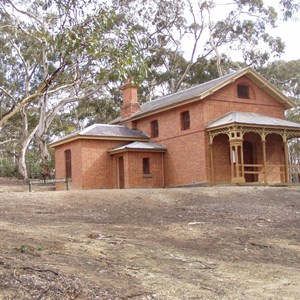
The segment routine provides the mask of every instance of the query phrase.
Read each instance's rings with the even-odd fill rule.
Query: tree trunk
[[[18,169],[19,175],[23,180],[27,180],[28,178],[26,162],[25,156],[26,157],[27,148],[24,143],[23,140],[20,146],[21,148],[18,157]]]
[[[38,137],[39,139],[39,144],[41,159],[44,160],[49,160],[50,157],[47,145],[47,140],[42,137]]]
[[[26,154],[29,144],[31,141],[37,129],[37,127],[36,126],[30,134],[29,134],[28,130],[28,126],[27,109],[26,107],[21,107],[20,112],[22,120],[23,129],[20,144],[20,148],[18,158],[18,169],[19,175],[23,180],[27,180],[28,178],[27,168],[26,163]]]
[[[28,130],[28,121],[27,116],[26,107],[21,107],[20,112],[22,120],[22,129],[23,127],[22,134],[20,144],[20,148],[18,158],[18,166],[19,176],[24,180],[28,179],[27,169],[26,164],[26,153],[29,142],[28,141],[28,135],[29,137]]]

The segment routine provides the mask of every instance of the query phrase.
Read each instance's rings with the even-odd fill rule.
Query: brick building
[[[129,82],[122,87],[123,97],[123,104],[120,117],[110,124],[96,124],[67,136],[51,145],[55,148],[56,170],[56,178],[71,177],[73,189],[110,188],[166,187],[232,183],[260,183],[264,184],[287,183],[296,178],[299,167],[289,165],[287,144],[289,140],[300,136],[300,124],[285,120],[285,110],[295,107],[295,104],[254,70],[249,67],[197,86],[139,105],[136,86]]]

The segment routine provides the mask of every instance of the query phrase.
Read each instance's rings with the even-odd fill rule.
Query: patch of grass
[[[42,251],[43,249],[39,247],[40,248],[35,249],[33,246],[27,245],[21,245],[21,247],[17,249],[20,252],[24,254],[32,255],[36,255],[38,256],[39,254],[35,252],[38,251]]]

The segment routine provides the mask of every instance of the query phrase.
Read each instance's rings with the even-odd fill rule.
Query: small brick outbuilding
[[[96,124],[58,140],[51,145],[55,150],[56,178],[72,177],[72,189],[163,187],[234,183],[240,184],[249,183],[274,184],[279,183],[288,183],[298,176],[300,166],[289,165],[288,141],[300,135],[300,124],[285,120],[285,110],[295,107],[295,103],[284,95],[254,70],[248,67],[200,85],[139,105],[136,86],[129,82],[122,87],[123,95],[123,105],[120,117],[110,124]]]

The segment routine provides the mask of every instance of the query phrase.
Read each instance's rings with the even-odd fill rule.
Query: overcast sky
[[[282,59],[287,61],[300,59],[299,40],[298,36],[300,31],[300,21],[290,20],[286,22],[280,21],[277,22],[277,27],[273,29],[268,28],[267,32],[274,37],[278,36],[282,39],[285,44],[285,52],[280,58],[276,57],[270,59],[273,60]],[[230,0],[214,0],[217,5],[215,9],[211,11],[211,20],[219,20],[226,17],[230,11],[234,8],[234,2]],[[222,52],[230,57],[234,60],[242,60],[242,55],[239,51],[235,51],[229,50],[229,45],[220,48]],[[276,10],[281,18],[280,11],[279,0],[264,0],[265,6],[273,6]],[[193,39],[189,40],[189,37],[186,41],[184,52],[187,59],[190,57],[193,43]],[[193,0],[196,8],[198,0]],[[199,42],[198,51],[201,46]],[[298,13],[299,19],[300,17],[300,13]]]
[[[300,25],[300,21],[290,20],[286,22],[278,22],[278,27],[272,30],[272,34],[274,31],[274,36],[280,36],[285,43],[286,45],[285,52],[282,56],[281,58],[285,60],[295,60],[300,59],[299,42],[298,35],[299,37]],[[264,0],[264,2],[268,5],[272,6],[278,11],[280,10],[279,5],[279,0]],[[298,17],[299,19],[300,15],[298,12]]]
[[[277,27],[268,31],[271,34],[275,37],[278,36],[284,41],[285,45],[285,52],[280,58],[288,61],[291,60],[295,60],[300,59],[299,42],[299,38],[298,38],[300,30],[300,21],[290,20],[286,22],[281,21],[277,23]],[[273,6],[279,14],[280,12],[279,0],[264,0],[264,3],[269,6]],[[228,0],[216,0],[217,3],[228,3]]]
[[[281,22],[277,28],[273,30],[275,34],[281,37],[285,43],[286,47],[285,48],[285,52],[282,56],[281,58],[285,60],[295,60],[300,59],[299,40],[300,23],[295,21],[290,21],[286,22]]]

